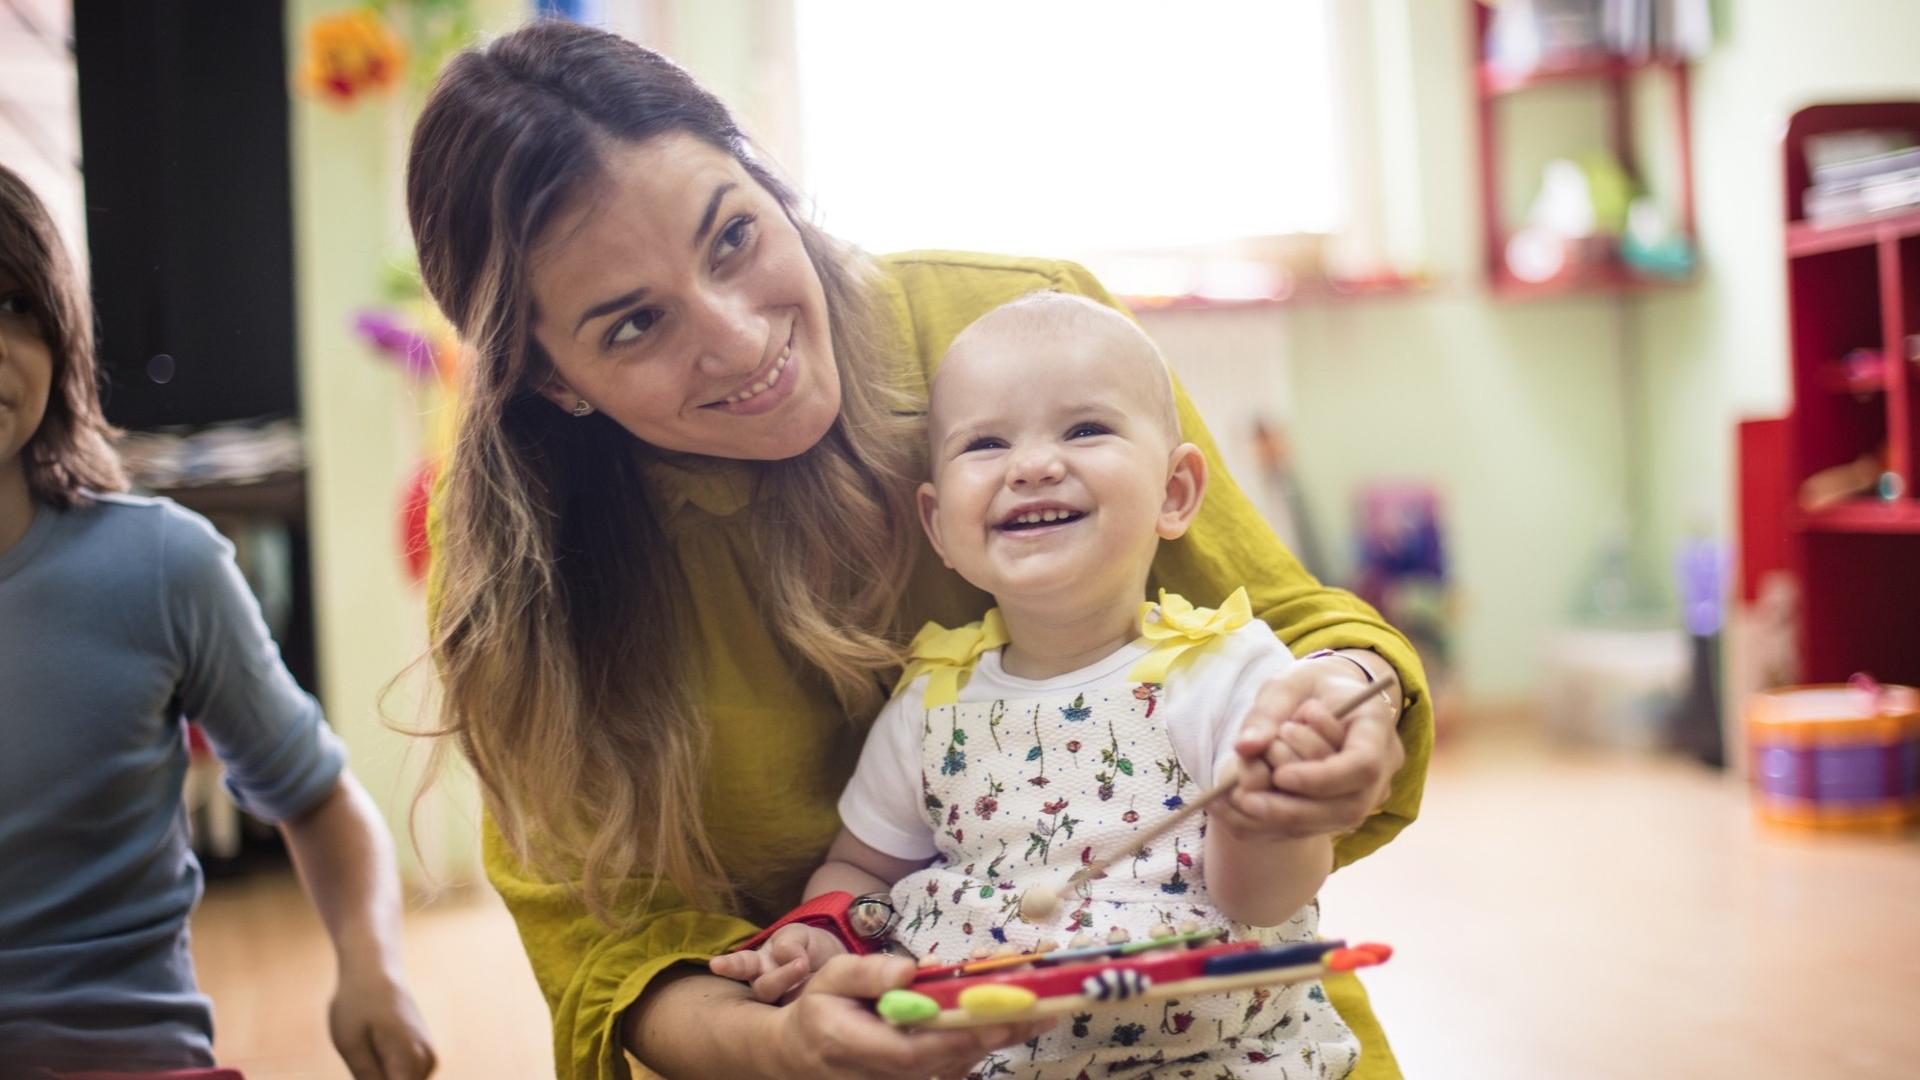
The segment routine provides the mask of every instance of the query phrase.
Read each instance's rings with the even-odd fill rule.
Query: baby
[[[1332,722],[1281,724],[1256,708],[1258,691],[1294,661],[1238,590],[1214,611],[1163,592],[1159,604],[1142,602],[1158,544],[1182,537],[1199,510],[1208,480],[1204,455],[1181,438],[1169,373],[1151,340],[1118,311],[1078,297],[1039,292],[989,311],[955,339],[932,383],[929,422],[933,479],[916,493],[923,526],[944,562],[997,601],[981,622],[952,631],[929,624],[915,640],[900,688],[876,720],[839,806],[844,826],[806,888],[809,898],[840,890],[856,896],[854,927],[931,963],[1104,940],[1121,932],[1138,941],[1192,923],[1270,942],[1313,939],[1318,929],[1316,894],[1332,865],[1331,836],[1293,836],[1267,810],[1273,765],[1333,754],[1343,736]],[[1167,1065],[1207,1062],[1236,1076],[1347,1075],[1359,1046],[1315,983],[1174,1001],[1121,1003],[1090,1011],[1014,1050],[990,1055],[976,1070],[980,1076],[1146,1076]],[[756,949],[714,958],[714,973],[750,982],[761,1000],[781,1001],[843,945],[831,932],[797,923],[782,927]],[[1038,926],[1020,917],[1026,889],[1058,889],[1077,867],[1132,846],[1133,838],[1207,788],[1230,766],[1241,772],[1235,792],[1071,893]]]

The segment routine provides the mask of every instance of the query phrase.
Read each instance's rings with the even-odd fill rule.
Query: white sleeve
[[[1176,666],[1164,691],[1169,712],[1170,736],[1183,766],[1202,791],[1212,786],[1222,764],[1233,755],[1234,741],[1261,688],[1295,661],[1266,624],[1257,620],[1239,628],[1187,664]]]
[[[886,855],[905,860],[926,860],[936,854],[933,829],[925,811],[921,780],[921,750],[925,710],[919,706],[924,694],[924,677],[903,688],[883,708],[871,728],[855,770],[839,800],[838,809],[843,825],[858,839]]]

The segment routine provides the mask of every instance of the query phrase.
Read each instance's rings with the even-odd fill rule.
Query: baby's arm
[[[1209,808],[1205,870],[1207,889],[1225,914],[1252,925],[1267,926],[1284,922],[1316,895],[1333,865],[1332,838],[1323,828],[1296,820],[1302,802],[1273,785],[1274,771],[1286,764],[1332,757],[1345,740],[1344,728],[1322,709],[1285,710],[1273,687],[1308,672],[1258,626],[1238,631],[1221,656],[1231,673],[1232,690],[1215,718],[1219,768],[1238,770],[1238,787]]]
[[[847,951],[834,935],[818,927],[792,923],[776,931],[759,948],[715,956],[708,965],[715,975],[749,983],[756,998],[769,1004],[783,1001],[798,991],[810,974],[831,958]],[[807,900],[827,892],[844,891],[856,896],[885,891],[897,880],[925,865],[927,860],[906,860],[887,855],[862,842],[843,826],[831,846],[821,867],[810,877],[805,894]]]
[[[1279,731],[1256,715],[1243,727],[1235,743],[1239,781],[1235,791],[1210,806],[1205,862],[1207,890],[1225,915],[1254,926],[1270,926],[1284,922],[1315,896],[1333,867],[1332,837],[1326,834],[1299,836],[1288,830],[1286,821],[1261,812],[1272,804],[1259,796],[1272,790],[1272,768],[1292,761],[1321,759],[1337,751],[1342,732],[1336,722],[1325,725],[1285,724]]]
[[[909,860],[889,855],[868,845],[843,826],[832,844],[821,867],[810,878],[805,892],[808,898],[832,891],[845,891],[855,896],[886,891],[901,878],[927,865],[929,859]]]

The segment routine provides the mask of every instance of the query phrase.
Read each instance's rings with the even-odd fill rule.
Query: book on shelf
[[[1804,219],[1816,223],[1832,222],[1920,207],[1920,133],[1903,129],[1858,129],[1807,136],[1805,150],[1811,183],[1802,196]]]

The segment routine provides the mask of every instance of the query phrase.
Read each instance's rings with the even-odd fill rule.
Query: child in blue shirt
[[[202,518],[164,499],[129,498],[98,400],[88,304],[44,206],[17,176],[0,167],[0,733],[0,868],[0,1076],[202,1068],[213,1065],[210,1005],[198,991],[188,946],[188,918],[202,890],[180,793],[186,768],[185,720],[198,721],[227,769],[229,786],[242,807],[279,824],[300,876],[336,947],[339,981],[328,1019],[332,1039],[356,1080],[410,1080],[431,1074],[434,1054],[399,967],[399,886],[383,825],[314,702],[290,678],[226,544]]]

